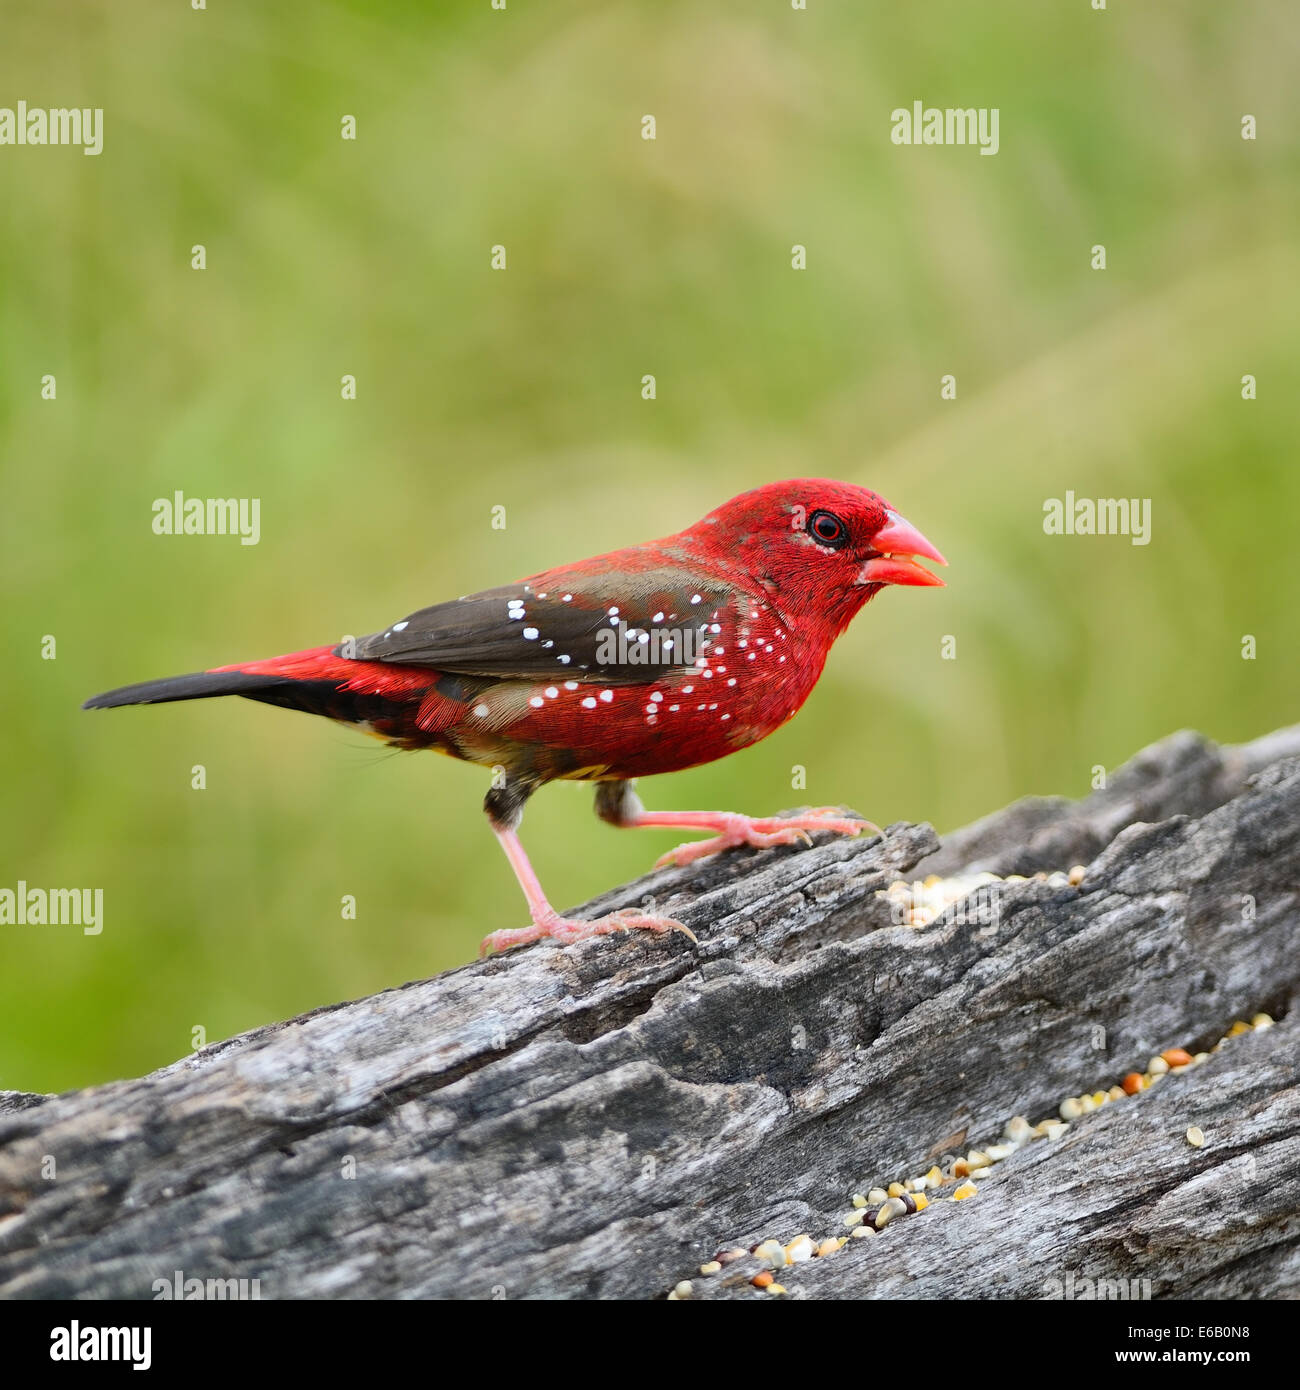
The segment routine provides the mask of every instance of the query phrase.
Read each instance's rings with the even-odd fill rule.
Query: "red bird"
[[[883,585],[943,585],[916,557],[946,564],[939,552],[876,493],[842,482],[806,478],[763,486],[734,498],[679,534],[538,574],[524,580],[419,610],[380,632],[341,644],[117,689],[89,699],[85,708],[157,703],[234,694],[351,723],[403,749],[429,748],[495,769],[484,809],[526,896],[533,924],[485,937],[484,951],[549,937],[565,943],[623,928],[687,930],[675,920],[624,910],[590,923],[563,918],[549,905],[517,835],[524,803],[541,785],[558,778],[596,782],[596,814],[616,826],[676,827],[713,833],[660,858],[682,864],[738,844],[765,847],[806,838],[814,829],[854,835],[868,825],[824,808],[793,817],[761,819],[720,812],[645,812],[633,789],[633,778],[700,765],[756,743],[793,717],[817,682],[832,643]]]

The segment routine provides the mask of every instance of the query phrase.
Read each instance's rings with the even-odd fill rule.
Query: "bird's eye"
[[[839,549],[847,543],[848,536],[847,529],[841,519],[828,511],[821,510],[813,513],[808,522],[808,530],[815,540],[824,547],[831,549]]]

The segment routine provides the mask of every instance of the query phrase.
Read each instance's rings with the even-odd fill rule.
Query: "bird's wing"
[[[692,666],[710,640],[709,631],[730,599],[724,583],[701,584],[679,567],[663,566],[632,573],[569,573],[558,571],[419,610],[385,630],[342,644],[339,654],[358,660],[427,666],[448,672],[518,679],[594,679],[617,684],[642,684],[671,669]]]

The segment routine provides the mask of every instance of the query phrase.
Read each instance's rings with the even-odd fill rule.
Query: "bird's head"
[[[802,479],[766,485],[735,497],[709,514],[690,531],[716,554],[744,567],[791,619],[811,614],[828,618],[836,632],[841,631],[859,608],[885,585],[942,586],[944,581],[917,561],[924,559],[946,566],[942,554],[883,498],[866,488],[832,480]]]

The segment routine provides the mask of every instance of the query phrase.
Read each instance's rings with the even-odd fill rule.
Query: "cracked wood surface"
[[[1089,799],[1022,802],[939,843],[929,826],[892,825],[883,839],[747,852],[652,874],[587,905],[584,917],[651,899],[701,938],[603,938],[564,950],[542,944],[214,1044],[150,1076],[58,1096],[0,1095],[0,1297],[150,1297],[156,1278],[260,1278],[262,1297],[662,1297],[679,1279],[694,1278],[696,1297],[759,1297],[739,1264],[708,1280],[694,1273],[720,1246],[841,1234],[850,1192],[924,1171],[940,1149],[991,1143],[1013,1113],[1044,1119],[1064,1096],[1106,1087],[1165,1047],[1212,1044],[1234,1019],[1264,1009],[1284,1017],[1275,1029],[1234,1039],[1203,1066],[1078,1121],[1061,1141],[1033,1143],[996,1168],[970,1202],[943,1202],[780,1277],[795,1297],[1045,1296],[1053,1279],[1150,1279],[1155,1296],[1212,1297],[1299,1293],[1300,1077],[1292,999],[1300,985],[1300,734],[1288,729],[1236,750],[1180,733],[1144,751]],[[894,925],[879,891],[899,877],[985,865],[1005,874],[1082,863],[1089,869],[1077,888],[1032,880],[996,885],[992,918],[966,925],[956,907],[922,930]],[[1192,1123],[1207,1134],[1197,1151],[1183,1137]]]

